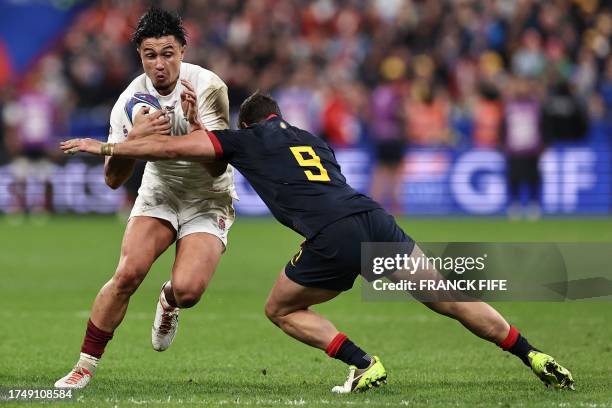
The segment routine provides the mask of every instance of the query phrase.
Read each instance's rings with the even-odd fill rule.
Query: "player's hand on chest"
[[[162,103],[162,108],[165,112],[170,124],[171,129],[170,134],[175,136],[178,135],[185,135],[189,133],[189,125],[183,113],[180,103],[176,102],[166,104]]]

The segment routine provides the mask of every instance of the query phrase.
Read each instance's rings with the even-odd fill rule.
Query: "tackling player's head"
[[[144,71],[160,94],[165,95],[172,91],[178,80],[180,72],[180,65],[184,54],[186,42],[186,36],[181,18],[177,15],[156,7],[151,7],[146,13],[141,16],[132,37],[134,43],[140,55]]]
[[[275,114],[281,117],[281,111],[276,101],[268,95],[263,94],[256,92],[250,96],[241,104],[238,119],[239,128],[243,129],[249,126],[253,125],[266,119],[272,114]]]

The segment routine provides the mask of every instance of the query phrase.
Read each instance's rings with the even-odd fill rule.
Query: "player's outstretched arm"
[[[137,159],[149,161],[166,160],[182,160],[198,162],[212,162],[215,158],[214,148],[205,130],[196,130],[188,135],[171,137],[160,135],[154,135],[141,139],[116,144],[110,143],[105,143],[92,139],[73,139],[61,142],[60,147],[67,155],[82,152],[103,156]]]

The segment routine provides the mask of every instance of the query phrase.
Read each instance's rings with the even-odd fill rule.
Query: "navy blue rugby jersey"
[[[207,132],[215,149],[216,157],[226,161],[239,170],[250,183],[278,221],[297,232],[308,239],[313,237],[324,227],[340,219],[353,214],[381,208],[378,203],[358,192],[348,185],[332,150],[325,141],[299,128],[292,126],[276,115],[271,115],[267,120],[242,130],[217,130]]]

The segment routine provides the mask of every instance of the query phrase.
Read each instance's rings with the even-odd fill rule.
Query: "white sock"
[[[87,369],[93,374],[96,370],[99,359],[86,353],[81,352],[78,365]]]

